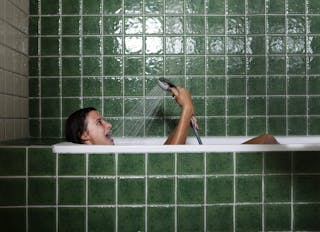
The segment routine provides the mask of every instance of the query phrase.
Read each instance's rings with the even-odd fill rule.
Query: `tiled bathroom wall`
[[[136,231],[168,232],[179,231],[234,231],[238,232],[259,231],[320,231],[319,213],[320,209],[320,190],[319,186],[320,156],[319,152],[214,153],[184,153],[96,154],[53,154],[50,146],[35,146],[21,147],[0,147],[0,219],[1,231],[44,231],[48,232],[61,231],[115,231],[119,232]]]
[[[319,135],[320,128],[320,2],[315,0],[120,0],[30,0],[29,96],[31,137],[63,137],[64,121],[69,114],[80,107],[94,106],[112,123],[114,134],[120,136],[164,136],[170,132],[179,115],[179,108],[171,98],[156,87],[158,77],[165,77],[180,85],[187,87],[191,92],[203,136],[216,136],[254,135],[262,133],[269,133],[277,135]]]
[[[0,103],[1,107],[0,114],[0,141],[22,138],[25,138],[29,136],[28,90],[28,37],[29,3],[28,1],[20,0],[1,0],[0,3]]]

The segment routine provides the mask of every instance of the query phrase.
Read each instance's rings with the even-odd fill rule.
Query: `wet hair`
[[[68,142],[78,143],[79,144],[83,144],[81,137],[87,126],[86,123],[86,118],[89,112],[97,110],[93,107],[86,107],[88,108],[83,108],[76,111],[70,115],[66,121],[65,128],[65,137]]]

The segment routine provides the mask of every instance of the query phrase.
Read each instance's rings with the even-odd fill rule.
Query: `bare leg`
[[[274,137],[274,136],[268,134],[264,134],[259,136],[244,142],[243,144],[279,144],[279,143]]]

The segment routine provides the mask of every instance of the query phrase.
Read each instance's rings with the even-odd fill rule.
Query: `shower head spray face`
[[[164,78],[159,78],[158,81],[158,85],[165,91],[169,91],[170,93],[170,88],[176,88],[176,86],[166,79]]]

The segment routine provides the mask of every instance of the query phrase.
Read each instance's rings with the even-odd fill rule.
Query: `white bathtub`
[[[242,144],[243,142],[252,138],[253,137],[204,137],[202,138],[203,145],[199,145],[195,137],[188,137],[186,145],[162,145],[167,138],[155,137],[150,137],[144,138],[138,137],[114,138],[116,146],[102,145],[91,145],[75,144],[67,142],[60,143],[53,145],[53,152],[58,153],[138,153],[142,152],[149,153],[161,153],[180,152],[184,153],[205,152],[256,152],[279,151],[320,151],[320,136],[276,136],[276,138],[280,144]]]

